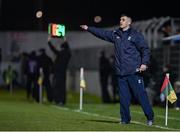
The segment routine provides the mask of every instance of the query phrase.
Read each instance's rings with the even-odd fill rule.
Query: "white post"
[[[83,98],[83,88],[80,88],[80,108],[78,109],[82,110]]]
[[[39,88],[39,103],[42,104],[42,85],[40,85]]]
[[[167,126],[168,120],[168,100],[166,95],[166,106],[165,121],[165,126]],[[170,88],[166,89],[166,94],[167,96],[168,94],[168,89]],[[169,80],[169,73],[166,74],[166,75]]]
[[[79,109],[82,110],[83,100],[83,89],[80,84],[80,106]],[[80,68],[80,82],[81,84],[81,80],[83,80],[84,76],[84,69],[82,68]]]
[[[39,70],[40,75],[39,73],[40,80],[41,79],[42,79],[39,83],[39,103],[42,104],[42,90],[43,86],[42,88],[43,78],[43,69],[41,67]],[[42,81],[42,82],[41,83],[41,81]]]

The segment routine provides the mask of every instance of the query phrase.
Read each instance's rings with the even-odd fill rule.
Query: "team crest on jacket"
[[[141,79],[138,79],[138,83],[141,84],[142,83]]]
[[[131,36],[129,36],[128,38],[129,42],[131,40]]]

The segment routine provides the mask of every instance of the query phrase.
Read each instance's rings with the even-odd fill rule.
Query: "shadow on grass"
[[[93,120],[88,120],[86,121],[97,122],[108,123],[112,123],[116,124],[120,122],[116,121],[108,120],[95,120],[91,119]]]

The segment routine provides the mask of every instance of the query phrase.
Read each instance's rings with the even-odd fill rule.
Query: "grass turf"
[[[18,89],[14,90],[12,95],[7,91],[0,88],[0,130],[7,130],[11,131],[12,130],[22,131],[49,130],[47,131],[56,130],[73,130],[80,131],[78,130],[87,131],[132,131],[130,130],[139,131],[151,131],[180,130],[180,112],[173,109],[169,109],[169,114],[168,125],[166,128],[164,125],[164,119],[165,109],[158,107],[153,107],[155,114],[155,124],[150,127],[145,124],[146,120],[141,108],[137,105],[132,105],[131,108],[132,123],[127,125],[123,125],[119,124],[119,104],[101,104],[100,98],[90,95],[85,92],[84,97],[83,111],[78,111],[79,105],[79,94],[72,92],[68,92],[67,102],[66,106],[62,107],[57,106],[46,102],[42,104],[39,104],[35,102],[26,100],[26,95],[24,90],[20,90]]]

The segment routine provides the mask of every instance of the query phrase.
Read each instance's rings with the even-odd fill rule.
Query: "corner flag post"
[[[42,66],[39,70],[39,76],[38,80],[39,90],[39,103],[42,104],[42,97],[43,99],[42,94],[42,90],[43,86],[42,88],[43,82],[43,71]]]
[[[84,68],[81,67],[80,70],[80,104],[79,109],[82,110],[83,100],[83,90],[85,87],[84,73]]]
[[[167,73],[164,80],[160,91],[162,92],[160,93],[163,93],[166,97],[166,106],[165,121],[165,126],[167,126],[168,118],[168,102],[169,100],[171,104],[175,102],[177,99],[176,93],[175,92],[170,82],[169,77],[169,73]]]
[[[80,88],[80,108],[78,109],[82,110],[83,98],[83,88]]]
[[[168,120],[168,100],[166,95],[166,106],[165,121],[165,126],[167,126]],[[166,94],[167,96],[168,94],[168,89],[170,88],[166,89]],[[166,75],[169,80],[169,73],[166,74]]]

